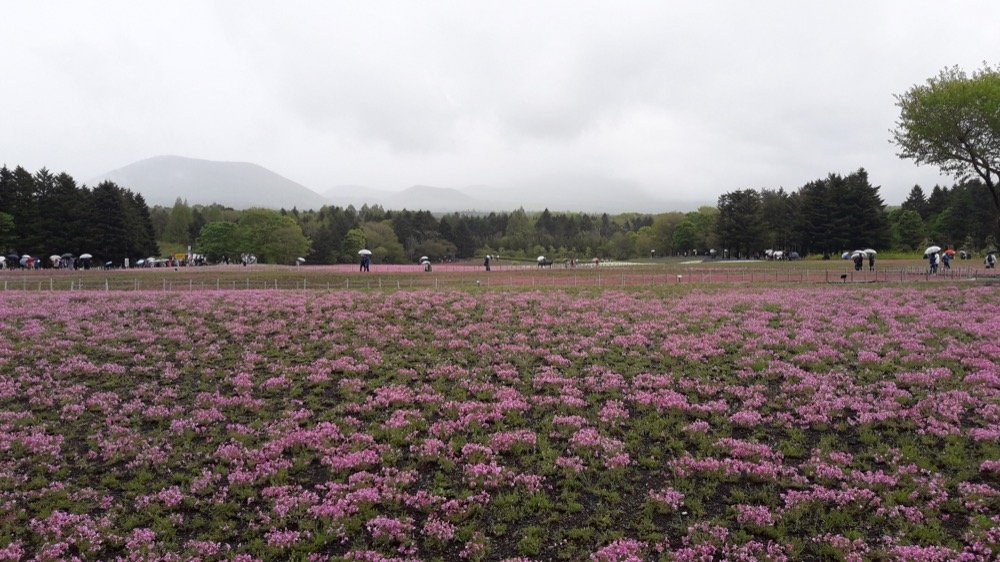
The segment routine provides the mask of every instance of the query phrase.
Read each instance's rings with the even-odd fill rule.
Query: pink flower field
[[[985,561],[1000,557],[1000,290],[942,283],[920,289],[846,286],[768,289],[468,291],[377,291],[5,292],[0,303],[0,560],[345,560],[594,560],[850,560]]]

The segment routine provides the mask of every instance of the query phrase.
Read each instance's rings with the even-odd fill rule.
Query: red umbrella
[[[950,248],[946,250],[945,251],[944,253],[950,256],[954,256],[956,253],[957,252],[953,249]]]

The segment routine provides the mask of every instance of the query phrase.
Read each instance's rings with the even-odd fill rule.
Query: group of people
[[[944,270],[950,270],[951,266],[952,254],[946,251],[943,255],[939,255],[937,252],[928,254],[930,273],[934,274],[939,271],[939,267],[943,267]]]
[[[947,249],[941,254],[935,252],[931,252],[925,255],[929,262],[929,269],[932,274],[938,273],[940,267],[946,271],[951,269],[951,262],[954,258],[956,251]],[[991,251],[987,253],[983,263],[986,269],[995,269],[997,260],[995,251]],[[963,259],[965,259],[965,251],[961,252]]]
[[[865,253],[861,252],[856,252],[852,257],[854,265],[855,271],[861,271],[863,267],[866,256],[867,258],[869,266],[869,271],[874,271],[875,269],[876,254],[872,252]]]

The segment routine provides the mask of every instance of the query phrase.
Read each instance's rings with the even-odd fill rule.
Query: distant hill
[[[241,162],[223,162],[172,156],[157,156],[130,164],[88,180],[89,186],[107,180],[141,194],[150,205],[172,206],[178,197],[193,205],[216,203],[238,209],[253,207],[296,209],[303,210],[318,209],[329,202],[319,194],[289,179],[256,164]]]
[[[645,212],[654,213],[676,210],[692,210],[696,206],[689,203],[668,202],[651,196],[633,185],[622,182],[604,182],[596,180],[558,181],[516,186],[496,187],[480,185],[457,189],[418,185],[399,192],[377,190],[359,186],[340,186],[323,193],[331,203],[342,206],[380,205],[387,210],[428,210],[433,212],[492,211],[510,211],[523,207],[527,212],[544,210],[595,213]]]
[[[698,205],[665,201],[650,195],[632,183],[603,178],[563,176],[498,187],[479,185],[458,189],[419,185],[397,192],[352,185],[339,186],[326,191],[323,195],[265,168],[252,163],[213,161],[175,156],[158,156],[139,161],[90,179],[86,183],[92,186],[104,180],[110,180],[121,186],[142,194],[150,205],[172,206],[178,196],[192,205],[217,203],[238,209],[257,207],[308,210],[328,205],[346,206],[379,205],[388,210],[427,210],[435,213],[509,211],[522,208],[529,212],[547,209],[554,212],[616,213],[635,212],[655,213],[680,210],[693,210]]]
[[[329,202],[330,204],[342,207],[346,207],[352,205],[357,209],[364,205],[379,205],[385,207],[387,199],[395,193],[389,191],[376,189],[355,185],[341,185],[321,193]]]

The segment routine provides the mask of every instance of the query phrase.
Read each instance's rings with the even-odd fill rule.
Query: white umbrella
[[[4,263],[6,260],[7,259],[3,256],[0,256],[0,263]]]
[[[925,256],[929,254],[936,253],[940,252],[941,248],[939,246],[933,245],[927,248],[924,253]]]
[[[370,250],[366,249],[362,249],[358,251],[358,255],[372,255],[372,253]]]
[[[845,260],[849,259],[850,255],[850,253],[848,252],[844,252],[841,257]]]
[[[54,262],[58,262],[62,259],[60,255],[51,255],[50,257],[50,261]]]
[[[297,257],[299,258],[296,258],[296,262],[299,263],[303,263],[306,261],[305,258],[301,257]]]
[[[864,250],[864,253],[868,255],[876,255],[877,253],[877,251],[873,249],[869,248]]]
[[[86,260],[86,259],[90,259],[93,257],[92,255],[88,253],[84,253],[79,256],[80,258]]]
[[[431,262],[427,259],[425,259],[420,262],[421,265],[426,265],[430,263]]]
[[[145,259],[140,259],[136,261],[136,265],[142,265],[147,262],[146,261]]]
[[[418,261],[422,263],[422,262],[427,261],[429,261],[429,258],[426,256],[421,256]]]
[[[538,256],[537,259],[538,262],[542,262],[546,260],[545,256]]]

